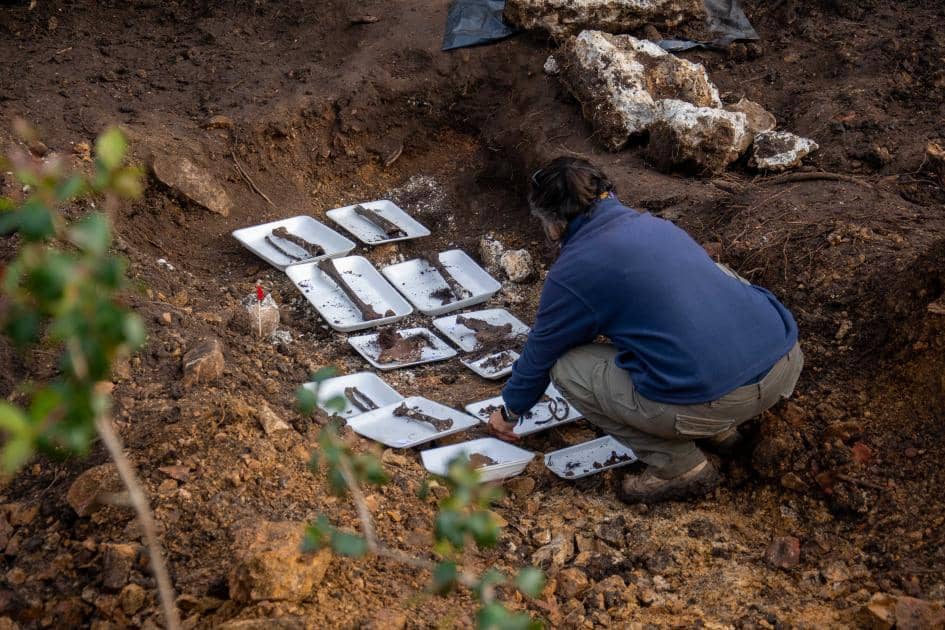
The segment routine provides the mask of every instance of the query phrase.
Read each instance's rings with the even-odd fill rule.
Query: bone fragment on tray
[[[417,408],[408,407],[406,403],[403,403],[394,410],[393,415],[398,417],[402,417],[415,422],[420,422],[432,425],[437,432],[449,430],[453,425],[453,420],[448,418],[446,419],[440,419],[423,413]]]
[[[288,231],[283,225],[272,230],[270,234],[265,236],[265,240],[271,245],[283,254],[292,259],[297,261],[324,255],[326,250],[320,245],[309,241]],[[280,240],[286,241],[306,252],[307,256],[300,256],[292,252],[277,241]]]
[[[378,332],[377,343],[380,350],[377,360],[380,363],[390,363],[397,362],[406,363],[415,362],[421,359],[423,348],[434,348],[433,341],[427,333],[423,332],[416,333],[405,336],[394,330],[389,329]]]
[[[456,301],[462,300],[471,297],[471,293],[457,281],[439,259],[439,255],[429,256],[422,255],[419,260],[424,261],[435,270],[443,278]],[[453,300],[442,302],[445,304]]]
[[[354,207],[354,212],[383,231],[388,238],[401,238],[407,236],[406,232],[397,225],[374,211],[359,204]]]
[[[378,408],[378,405],[365,394],[356,387],[348,387],[344,389],[344,394],[348,401],[357,409],[362,412],[370,411]]]
[[[321,260],[317,265],[318,269],[327,275],[343,292],[346,296],[354,305],[360,313],[364,321],[368,321],[393,316],[394,312],[389,309],[382,315],[376,312],[371,305],[363,301],[351,287],[345,282],[334,263],[333,259]]]

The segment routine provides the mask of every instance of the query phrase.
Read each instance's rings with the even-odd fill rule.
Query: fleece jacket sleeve
[[[563,285],[549,278],[544,285],[535,322],[520,357],[514,364],[512,374],[502,393],[506,408],[518,415],[528,412],[544,393],[550,381],[550,373],[556,361],[573,347],[592,341],[597,336],[598,324],[595,313],[581,298]]]

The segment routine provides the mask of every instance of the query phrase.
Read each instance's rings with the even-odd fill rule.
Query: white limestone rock
[[[626,35],[615,36],[597,31],[585,31],[565,42],[556,56],[563,84],[581,104],[584,117],[591,122],[604,144],[612,150],[619,150],[632,136],[646,132],[656,119],[657,105],[662,99],[676,99],[701,107],[722,107],[718,91],[709,79],[703,67],[666,52],[651,42]]]
[[[614,33],[623,33],[650,25],[657,27],[673,27],[689,19],[704,19],[705,12],[702,0],[507,0],[504,16],[509,23],[527,30],[537,29],[546,31],[558,38],[575,34],[583,30],[591,29]]]
[[[754,143],[750,165],[759,170],[774,172],[779,172],[798,167],[805,156],[818,149],[817,143],[810,139],[801,137],[786,131],[765,131],[757,134],[754,139]]]
[[[650,138],[646,153],[659,169],[666,171],[677,169],[691,171],[701,174],[716,174],[721,172],[750,146],[752,139],[746,115],[740,112],[731,112],[718,108],[698,107],[684,101],[665,99],[658,104],[656,116],[657,120],[650,128]]]

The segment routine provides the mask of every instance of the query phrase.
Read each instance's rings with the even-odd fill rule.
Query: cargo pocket
[[[681,414],[677,414],[675,422],[676,433],[682,437],[697,439],[709,437],[719,434],[731,428],[735,425],[735,419],[712,419]]]

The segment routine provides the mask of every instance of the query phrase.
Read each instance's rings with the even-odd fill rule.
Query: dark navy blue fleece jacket
[[[648,399],[669,404],[696,404],[712,401],[745,384],[758,381],[797,341],[797,326],[790,312],[766,289],[744,283],[720,270],[699,244],[671,222],[627,208],[613,197],[596,202],[588,214],[577,217],[568,226],[559,257],[547,275],[533,329],[502,393],[507,408],[518,415],[529,410],[542,395],[549,382],[549,373],[556,361],[573,347],[593,341],[599,334],[609,338],[619,352],[616,363],[628,372],[637,391]]]

